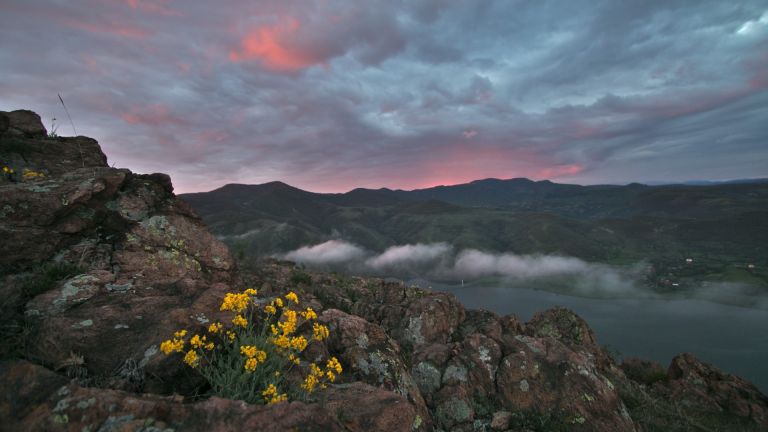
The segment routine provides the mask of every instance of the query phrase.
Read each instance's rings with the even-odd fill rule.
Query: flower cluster
[[[187,333],[186,329],[176,332],[173,339],[167,340],[161,344],[160,349],[163,353],[167,355],[174,352],[180,352],[184,349],[185,343],[184,339]]]
[[[46,177],[44,173],[28,169],[29,168],[24,168],[22,173],[22,177],[25,179],[30,179]]]
[[[186,352],[182,362],[199,371],[208,381],[214,394],[224,397],[245,400],[252,403],[278,403],[295,397],[306,398],[318,388],[324,388],[335,381],[343,369],[336,357],[327,358],[324,369],[317,363],[302,362],[302,354],[312,341],[323,341],[329,337],[330,331],[328,327],[318,322],[318,315],[311,307],[292,309],[301,303],[295,291],[273,299],[269,303],[260,305],[256,298],[257,290],[250,288],[240,293],[227,293],[220,306],[219,311],[232,313],[231,326],[217,321],[207,326],[207,334],[192,334],[188,339],[186,330],[177,331],[172,338],[163,342],[160,348],[165,355]],[[304,377],[302,384],[293,389],[286,378],[288,371],[297,366]],[[311,323],[311,336],[303,333],[305,328],[307,332]]]
[[[310,373],[305,379],[301,387],[308,393],[312,393],[317,387],[323,388],[327,388],[327,383],[331,383],[335,382],[337,375],[342,373],[343,369],[338,360],[334,357],[328,360],[328,361],[324,370],[315,364],[310,364]]]
[[[274,384],[270,384],[262,393],[265,403],[270,404],[279,403],[277,402],[287,401],[288,398],[286,393],[279,394],[277,388]]]
[[[251,346],[245,345],[240,347],[240,354],[245,357],[245,362],[244,369],[249,372],[253,372],[260,363],[265,363],[268,354],[264,351],[258,350],[256,346]]]

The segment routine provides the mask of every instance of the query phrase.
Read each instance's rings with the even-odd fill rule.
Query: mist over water
[[[743,284],[719,282],[702,282],[693,289],[681,290],[662,293],[649,287],[645,280],[647,263],[639,262],[631,265],[619,266],[588,262],[574,257],[555,255],[522,255],[511,253],[495,253],[473,249],[458,250],[448,243],[421,243],[393,246],[379,253],[342,240],[331,240],[320,244],[302,247],[277,257],[307,265],[313,269],[363,275],[409,279],[418,278],[449,283],[468,283],[512,289],[536,289],[583,297],[598,298],[687,299],[697,299],[720,303],[768,310],[768,292],[762,288]]]
[[[332,240],[321,244],[303,247],[278,257],[304,264],[313,269],[400,279],[427,288],[451,292],[468,308],[491,310],[502,315],[515,314],[527,322],[536,312],[556,306],[568,307],[587,320],[601,343],[619,351],[624,355],[652,359],[666,366],[674,355],[688,351],[728,372],[742,376],[756,384],[764,393],[768,393],[768,336],[768,296],[760,288],[741,284],[704,282],[690,291],[661,294],[646,286],[643,280],[646,263],[620,267],[588,262],[572,257],[552,255],[521,255],[509,253],[492,253],[473,249],[459,250],[446,243],[398,245],[377,253],[342,240]],[[746,305],[750,308],[730,306],[726,304]]]

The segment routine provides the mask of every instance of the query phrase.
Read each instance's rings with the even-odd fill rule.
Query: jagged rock
[[[179,361],[172,363],[158,352],[159,343],[176,329],[204,325],[233,280],[234,265],[226,246],[213,237],[185,203],[176,199],[168,176],[162,174],[136,175],[128,170],[109,168],[97,142],[85,137],[51,140],[19,137],[9,146],[4,140],[0,152],[4,160],[24,160],[13,168],[19,173],[24,167],[44,172],[43,178],[0,185],[1,212],[0,227],[0,271],[25,275],[16,278],[34,280],[46,277],[38,269],[42,265],[67,266],[73,270],[66,278],[47,281],[41,292],[20,289],[18,283],[3,284],[0,293],[15,301],[3,303],[3,310],[23,310],[26,316],[28,356],[54,368],[74,354],[83,359],[81,374],[100,381],[113,382],[118,370],[125,363],[135,363],[148,378],[143,385],[145,390],[164,392],[181,389],[178,382],[189,391],[195,379],[173,380],[184,373]],[[16,319],[16,313],[9,313],[4,319]]]
[[[673,358],[668,370],[669,380],[665,390],[669,397],[690,406],[695,406],[699,409],[715,412],[721,412],[752,420],[757,424],[768,429],[768,398],[747,381],[736,376],[723,372],[709,364],[702,362],[690,353],[683,353]]]
[[[4,112],[0,111],[0,117],[6,120],[0,120],[0,134],[6,133],[10,135],[19,135],[29,137],[43,137],[47,136],[47,131],[43,124],[39,115],[29,110],[18,110],[10,112]],[[1,126],[5,123],[5,129]]]
[[[354,384],[334,386],[323,393],[323,406],[327,412],[334,414],[339,422],[350,431],[400,431],[405,432],[425,430],[430,430],[424,418],[416,411],[415,407],[401,396],[395,393],[382,390],[356,381]]]
[[[417,299],[410,304],[406,311],[399,327],[400,339],[410,342],[414,347],[426,343],[445,343],[450,341],[452,335],[464,318],[464,308],[453,295],[442,293],[434,293],[434,294]]]
[[[632,431],[636,429],[613,383],[600,373],[593,357],[580,352],[576,352],[552,337],[537,338],[517,335],[505,349],[509,354],[501,361],[497,376],[498,395],[504,407],[525,411],[534,411],[548,415],[555,414],[574,431]]]
[[[458,334],[463,338],[476,333],[480,333],[494,340],[500,344],[502,340],[502,335],[504,332],[501,318],[496,314],[492,312],[484,310],[467,310],[465,319],[458,328]]]
[[[151,395],[137,395],[115,390],[81,387],[56,374],[27,362],[7,362],[0,364],[0,385],[4,390],[0,400],[0,416],[5,420],[1,428],[8,430],[41,431],[53,430],[76,431],[88,430],[219,431],[244,430],[277,431],[295,430],[310,431],[348,431],[363,432],[373,430],[408,432],[417,424],[417,417],[411,405],[398,395],[360,383],[332,388],[325,392],[326,404],[284,403],[268,406],[249,405],[243,402],[213,397],[202,402],[184,403],[180,398]]]
[[[569,309],[561,307],[556,307],[545,311],[537,312],[533,317],[526,325],[527,334],[536,337],[552,337],[573,348],[582,347],[593,349],[597,347],[596,337],[585,321]]]
[[[411,376],[401,357],[399,345],[387,335],[380,326],[370,323],[362,318],[333,309],[322,312],[321,320],[329,325],[331,333],[328,343],[330,351],[339,353],[342,362],[356,379],[390,390],[407,398],[420,418],[420,430],[429,430],[431,423],[430,415],[417,385]]]

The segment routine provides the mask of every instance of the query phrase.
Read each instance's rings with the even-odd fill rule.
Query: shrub
[[[292,274],[291,279],[291,283],[297,286],[301,284],[307,285],[307,286],[312,284],[312,280],[311,275],[301,270],[295,270]]]
[[[254,403],[270,404],[293,399],[307,400],[314,391],[336,381],[343,370],[338,360],[333,356],[322,365],[302,360],[301,355],[311,340],[321,341],[329,337],[329,328],[317,322],[317,313],[310,308],[299,309],[300,300],[293,291],[282,297],[278,297],[261,307],[256,301],[257,290],[250,288],[241,293],[227,293],[219,309],[232,313],[232,320],[226,325],[220,322],[213,322],[203,334],[188,334],[187,330],[177,331],[172,338],[161,343],[161,351],[167,355],[184,352],[182,361],[188,366],[197,370],[208,382],[214,395]],[[292,386],[286,377],[297,368],[303,379],[301,385]],[[304,323],[311,323],[312,334],[299,335],[298,328],[311,328]]]

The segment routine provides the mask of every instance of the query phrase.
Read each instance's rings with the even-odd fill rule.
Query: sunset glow
[[[290,0],[236,1],[223,5],[175,0],[139,0],[63,2],[10,0],[4,3],[0,26],[4,49],[0,57],[0,110],[34,109],[48,126],[55,116],[60,134],[74,134],[56,95],[63,95],[79,133],[97,138],[114,163],[139,171],[171,173],[178,192],[210,190],[228,183],[262,183],[278,180],[313,191],[343,191],[358,187],[415,188],[483,179],[523,177],[588,184],[768,176],[768,129],[764,126],[768,113],[768,11],[761,1],[664,4],[624,6],[618,3],[567,2],[519,4],[505,1],[469,2],[362,3],[343,0],[308,2]]]

